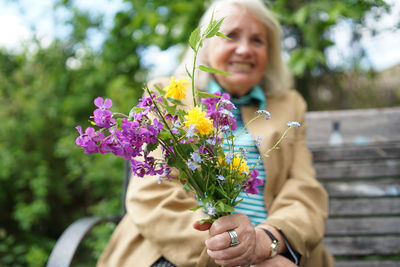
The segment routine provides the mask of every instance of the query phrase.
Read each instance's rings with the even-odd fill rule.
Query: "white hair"
[[[203,15],[199,24],[203,26],[208,25],[213,15],[215,20],[221,18],[227,8],[234,5],[238,5],[244,8],[260,20],[266,27],[268,32],[267,37],[268,44],[267,47],[267,54],[268,62],[263,76],[259,84],[267,95],[279,95],[292,87],[293,83],[293,79],[287,67],[282,59],[281,50],[281,43],[282,31],[280,25],[274,17],[272,13],[264,4],[261,0],[215,0],[210,6]],[[194,52],[187,46],[183,59],[175,72],[175,76],[186,76],[186,67],[190,71],[193,65],[193,60]],[[212,76],[208,73],[196,70],[195,87],[203,91],[208,84]],[[205,40],[203,48],[199,50],[198,59],[196,63],[206,65],[204,53],[207,53],[207,43]]]

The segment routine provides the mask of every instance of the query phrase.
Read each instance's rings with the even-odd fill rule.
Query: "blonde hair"
[[[215,0],[210,6],[203,15],[199,24],[203,26],[208,24],[214,13],[214,19],[219,19],[223,10],[232,5],[238,5],[244,8],[248,11],[253,14],[266,26],[268,33],[267,37],[268,41],[267,52],[268,63],[263,76],[259,84],[267,95],[280,95],[293,86],[293,79],[287,67],[282,59],[281,50],[281,43],[282,31],[280,25],[274,17],[272,13],[264,4],[261,0]],[[194,52],[187,46],[183,59],[175,72],[175,76],[186,76],[186,68],[191,71],[193,64],[193,60]],[[211,74],[196,70],[195,86],[200,90],[205,89],[211,78]],[[203,48],[199,51],[197,64],[201,64],[206,65],[204,53],[207,53],[207,43],[205,40]]]

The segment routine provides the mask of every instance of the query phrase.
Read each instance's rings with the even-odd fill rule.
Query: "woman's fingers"
[[[209,222],[205,222],[201,224],[199,223],[201,222],[197,221],[193,224],[193,228],[200,231],[204,231],[209,230],[212,224]]]
[[[218,250],[222,250],[230,247],[231,238],[228,232],[223,232],[223,233],[213,236],[206,240],[205,245],[206,243],[207,248],[214,251]],[[239,239],[239,243],[240,245],[240,241]]]
[[[241,227],[249,227],[254,228],[249,219],[246,215],[238,213],[239,214],[234,214],[225,216],[220,218],[213,223],[210,229],[210,235],[212,236],[226,232],[229,230],[235,229]]]
[[[255,254],[256,240],[255,228],[254,227],[247,216],[242,214],[234,214],[232,215],[224,216],[213,223],[210,229],[210,238],[206,240],[207,252],[211,258],[213,258],[217,264],[225,266],[232,266],[247,265],[252,263],[252,260]],[[238,238],[239,244],[234,246],[230,246],[231,242],[234,241],[228,231],[234,231]]]

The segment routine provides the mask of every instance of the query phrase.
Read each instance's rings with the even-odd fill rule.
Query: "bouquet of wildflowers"
[[[195,92],[194,87],[196,57],[204,39],[212,37],[216,35],[222,38],[228,38],[218,31],[223,20],[211,21],[203,32],[199,26],[191,35],[189,41],[190,46],[194,51],[194,60],[192,72],[187,71],[189,78],[176,79],[172,77],[169,86],[162,88],[156,87],[154,92],[145,86],[145,94],[127,115],[110,111],[112,104],[111,99],[95,98],[94,103],[97,108],[91,117],[96,128],[89,127],[83,132],[80,126],[75,127],[79,133],[75,143],[84,148],[86,153],[112,153],[129,161],[134,175],[141,177],[148,175],[158,177],[159,184],[164,180],[177,180],[185,189],[195,192],[200,204],[196,208],[201,208],[211,217],[203,221],[213,221],[218,218],[232,213],[235,207],[241,200],[236,198],[242,190],[252,194],[258,193],[257,185],[262,185],[263,181],[257,178],[258,172],[254,166],[248,166],[244,152],[235,153],[235,141],[238,136],[233,136],[232,131],[236,129],[236,122],[231,110],[236,108],[231,102],[228,94],[211,94],[203,92]],[[191,84],[193,96],[193,105],[188,107],[181,102],[186,98],[187,87]],[[290,122],[288,128],[276,145],[267,151],[263,156],[268,156],[269,152],[277,148],[278,144],[284,139],[288,130],[294,126],[299,126],[297,122]],[[200,65],[199,68],[204,71],[229,75],[223,71]],[[261,109],[249,123],[262,116],[268,119],[271,115],[266,111]],[[161,149],[163,158],[155,158],[151,153],[156,149]],[[178,170],[177,175],[172,175],[173,169]],[[228,152],[224,152],[224,147],[228,148]],[[200,99],[199,103],[196,98]]]

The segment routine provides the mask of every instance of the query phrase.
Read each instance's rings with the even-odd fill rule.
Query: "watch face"
[[[271,245],[271,256],[269,257],[272,257],[276,256],[279,248],[279,242],[277,240],[273,240],[273,241]]]

